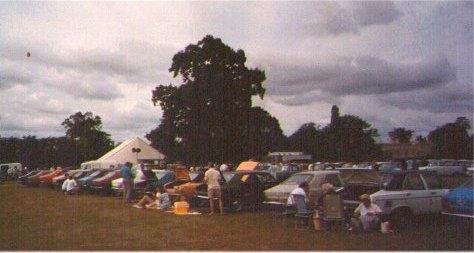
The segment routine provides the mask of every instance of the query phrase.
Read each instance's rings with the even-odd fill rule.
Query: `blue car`
[[[442,202],[442,209],[443,207],[442,213],[446,215],[462,217],[474,218],[474,208],[473,183],[474,179],[472,176],[467,182],[449,192],[443,197]]]

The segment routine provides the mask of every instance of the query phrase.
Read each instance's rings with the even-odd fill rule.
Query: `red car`
[[[63,174],[63,169],[58,169],[48,174],[39,177],[41,186],[45,186],[49,187],[53,186],[53,178],[57,177],[57,176],[61,175],[62,172]]]

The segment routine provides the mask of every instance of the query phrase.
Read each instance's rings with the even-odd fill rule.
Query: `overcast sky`
[[[91,112],[103,119],[103,129],[117,142],[136,136],[143,136],[159,124],[162,111],[151,103],[151,92],[158,84],[180,84],[168,71],[173,55],[189,44],[194,44],[208,34],[221,38],[231,48],[244,50],[247,56],[247,66],[264,69],[267,79],[264,84],[267,90],[264,99],[254,98],[254,105],[261,106],[278,119],[286,135],[291,135],[302,123],[312,122],[324,126],[329,123],[331,105],[338,105],[342,114],[351,114],[359,116],[370,123],[384,136],[393,128],[402,127],[415,131],[414,136],[427,134],[432,130],[463,115],[473,121],[473,1],[391,2],[387,1],[355,2],[318,1],[302,2],[236,2],[0,2],[0,137],[34,135],[38,137],[62,136],[66,133],[60,122],[76,112]]]

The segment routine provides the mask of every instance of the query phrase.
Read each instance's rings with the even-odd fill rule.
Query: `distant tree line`
[[[76,166],[85,161],[97,159],[108,151],[114,146],[109,134],[101,131],[102,123],[100,116],[95,116],[90,112],[83,113],[77,112],[64,120],[62,124],[66,130],[66,135],[62,137],[37,138],[36,136],[25,136],[21,138],[9,137],[0,137],[0,163],[21,162],[23,166],[30,168],[46,168],[52,166]]]

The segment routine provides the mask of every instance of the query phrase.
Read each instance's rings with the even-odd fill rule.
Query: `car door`
[[[406,202],[413,212],[415,214],[419,214],[431,212],[430,211],[431,196],[429,192],[425,187],[424,182],[421,177],[419,173],[411,173],[407,174],[403,183],[403,190],[406,200]]]
[[[442,183],[440,178],[434,174],[423,174],[421,175],[427,187],[430,197],[431,197],[430,202],[430,212],[434,213],[438,213],[442,211],[442,198],[447,191],[447,190],[442,188]]]

